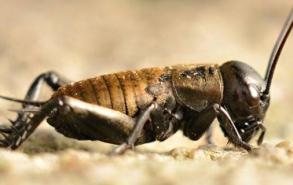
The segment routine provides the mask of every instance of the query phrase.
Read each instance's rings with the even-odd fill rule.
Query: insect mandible
[[[270,103],[270,89],[274,72],[281,52],[287,38],[293,26],[293,9],[292,9],[273,48],[264,79],[251,67],[244,63],[236,61],[230,61],[220,65],[195,64],[148,68],[134,71],[129,71],[99,76],[73,83],[70,82],[54,72],[43,73],[34,80],[23,100],[2,96],[0,98],[21,103],[23,108],[17,111],[17,118],[8,125],[0,125],[0,131],[1,135],[0,146],[12,149],[16,149],[28,138],[44,119],[59,132],[68,137],[80,140],[96,140],[119,145],[112,153],[120,154],[137,145],[155,141],[163,141],[181,129],[184,135],[193,140],[198,140],[209,128],[216,117],[224,134],[235,146],[251,151],[252,147],[248,142],[260,131],[257,141],[258,145],[262,143],[266,130],[263,124],[265,115]],[[47,84],[54,92],[50,99],[46,101],[38,101],[40,89],[43,84]]]

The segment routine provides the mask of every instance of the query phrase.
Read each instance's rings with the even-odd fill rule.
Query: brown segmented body
[[[157,84],[161,84],[160,77],[167,72],[169,68],[158,68],[149,68],[140,70],[132,71],[128,71],[104,75],[99,76],[92,78],[80,81],[63,86],[56,91],[53,95],[53,97],[60,96],[68,96],[73,97],[86,102],[98,105],[116,110],[126,114],[130,116],[134,116],[139,110],[144,108],[150,104],[154,98],[153,96],[146,91],[147,87]]]
[[[150,105],[155,98],[158,103],[164,103],[167,97],[174,96],[173,91],[175,91],[175,95],[180,102],[182,99],[178,92],[188,90],[199,92],[193,97],[189,97],[188,99],[198,99],[193,106],[196,107],[198,106],[201,111],[207,104],[218,103],[222,100],[223,86],[219,69],[217,65],[207,65],[191,64],[189,65],[180,65],[168,67],[158,67],[129,71],[121,72],[99,76],[69,84],[61,87],[53,95],[53,97],[60,96],[70,96],[89,103],[98,105],[116,110],[132,117],[141,109],[143,109]],[[170,78],[167,80],[161,80],[164,76]],[[187,105],[190,103],[186,100],[188,102],[182,102]],[[200,102],[207,102],[204,105]],[[187,93],[183,93],[184,97]],[[184,76],[184,73],[189,74]]]

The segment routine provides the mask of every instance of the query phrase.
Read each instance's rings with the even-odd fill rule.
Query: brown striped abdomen
[[[121,72],[117,73],[99,76],[85,80],[73,83],[60,87],[53,95],[53,97],[62,96],[68,96],[73,97],[86,102],[98,105],[116,110],[126,114],[130,116],[134,116],[138,111],[139,109],[143,109],[151,103],[154,97],[146,91],[149,86],[162,83],[159,80],[162,75],[168,73],[168,68],[148,68],[143,70]]]

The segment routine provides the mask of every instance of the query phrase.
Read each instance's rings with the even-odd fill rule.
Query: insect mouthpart
[[[257,134],[259,130],[262,130],[260,137],[259,136],[257,143],[261,142],[263,141],[259,141],[264,133],[263,134],[264,130],[265,130],[263,125],[263,121],[258,119],[252,119],[248,120],[239,122],[236,122],[235,125],[243,141],[248,142]]]

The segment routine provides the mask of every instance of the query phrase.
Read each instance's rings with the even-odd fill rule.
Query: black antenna
[[[268,66],[266,72],[265,79],[266,83],[266,87],[263,93],[265,95],[269,95],[269,93],[271,85],[274,72],[280,55],[282,51],[284,45],[288,37],[293,26],[293,8],[292,8],[288,17],[276,42],[273,49],[270,57]]]

